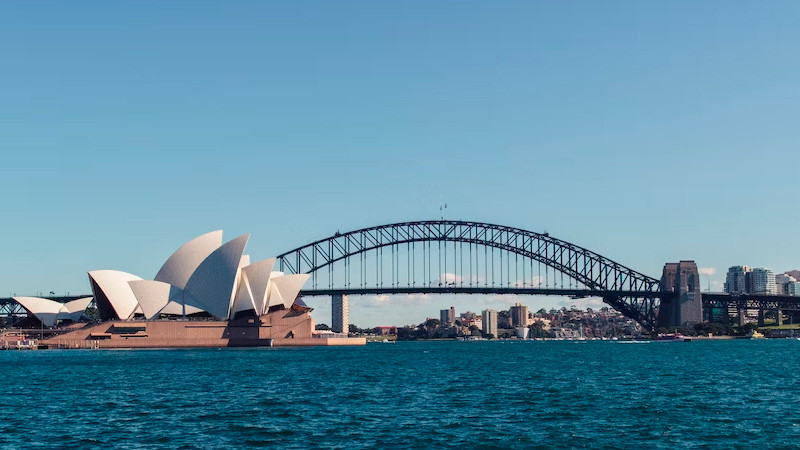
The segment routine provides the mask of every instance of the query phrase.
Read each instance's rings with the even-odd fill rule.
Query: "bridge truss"
[[[654,329],[660,299],[659,280],[647,276],[587,249],[550,236],[517,228],[477,222],[440,220],[397,223],[366,228],[334,235],[295,249],[277,257],[276,268],[287,273],[311,273],[310,288],[303,291],[301,295],[446,293],[457,294],[505,294],[566,295],[574,297],[598,297],[622,313],[650,329]]]

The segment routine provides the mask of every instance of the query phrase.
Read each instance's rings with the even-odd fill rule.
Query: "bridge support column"
[[[745,325],[746,319],[746,309],[742,307],[738,307],[738,325],[741,326]]]
[[[349,299],[347,295],[337,294],[332,296],[332,302],[331,309],[332,319],[331,330],[336,333],[349,333]]]
[[[779,307],[777,310],[776,308],[776,325],[779,326],[783,325],[783,320],[782,311]]]
[[[684,327],[689,328],[703,321],[702,298],[698,268],[694,261],[681,261],[677,263],[667,263],[664,267],[660,286],[662,292],[675,292],[675,297],[666,301],[662,299],[658,320],[659,326],[670,328],[675,327]]]
[[[764,310],[762,306],[758,311],[758,325],[759,327],[763,327],[765,325],[764,318]]]

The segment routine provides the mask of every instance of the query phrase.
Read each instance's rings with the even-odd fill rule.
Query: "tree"
[[[315,325],[315,330],[330,330],[330,327],[326,324],[322,323]]]
[[[397,329],[397,340],[414,340],[420,338],[419,334],[418,329],[406,326],[407,327],[401,327]]]
[[[541,309],[537,311],[537,315],[538,314],[542,315],[547,314],[547,310],[545,308],[541,308]]]
[[[529,327],[530,332],[529,335],[530,338],[545,338],[550,337],[550,332],[544,329],[544,323],[540,321],[537,321],[532,324]]]

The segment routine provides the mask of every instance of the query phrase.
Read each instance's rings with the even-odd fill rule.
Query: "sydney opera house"
[[[88,273],[93,297],[82,298],[64,304],[43,298],[19,297],[13,298],[44,326],[73,323],[65,331],[45,340],[44,344],[62,348],[208,347],[249,346],[361,345],[364,339],[340,337],[322,337],[315,334],[311,310],[298,296],[309,274],[287,274],[274,270],[275,258],[251,262],[249,255],[244,253],[250,234],[237,237],[223,244],[223,233],[219,230],[202,235],[188,242],[170,256],[152,281],[118,270],[96,270]],[[101,323],[79,324],[93,299]]]

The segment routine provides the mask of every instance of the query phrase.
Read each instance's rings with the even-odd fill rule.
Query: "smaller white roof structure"
[[[103,292],[94,292],[95,299],[99,299],[102,295],[108,301],[119,319],[125,320],[130,318],[139,307],[139,303],[128,282],[135,280],[142,280],[138,276],[125,272],[113,270],[100,270],[88,272],[89,277],[92,282],[93,291],[95,286]]]
[[[230,317],[233,318],[237,312],[251,310],[258,311],[253,299],[253,295],[246,272],[240,271],[239,281],[236,295],[231,308]]]
[[[35,297],[13,297],[22,307],[32,314],[46,326],[51,327],[55,325],[58,320],[69,319],[77,322],[92,299],[92,297],[87,297],[71,301],[65,304],[48,299]]]
[[[159,311],[159,314],[166,314],[179,316],[184,314],[184,305],[179,301],[170,301],[163,309]],[[185,314],[188,315],[203,312],[203,310],[199,308],[192,306],[187,303],[185,306]]]
[[[93,299],[93,297],[85,297],[65,303],[62,310],[62,313],[66,313],[69,317],[68,318],[74,322],[78,322]]]
[[[56,323],[59,314],[63,308],[63,304],[49,299],[34,297],[13,297],[20,305],[30,313],[37,317],[45,326],[52,327]]]
[[[264,314],[267,307],[267,290],[270,278],[276,259],[270,258],[264,260],[258,261],[247,266],[242,269],[243,274],[245,275],[248,283],[249,291],[253,301],[256,313],[259,315]]]
[[[275,277],[270,280],[273,286],[275,287],[279,294],[281,304],[286,308],[290,308],[294,302],[303,286],[310,276],[310,274],[292,274]],[[271,299],[270,303],[273,303]],[[280,304],[276,302],[275,304]]]
[[[162,309],[174,298],[180,298],[181,290],[167,283],[154,280],[133,280],[128,282],[139,304],[146,319],[150,320],[157,316]]]

